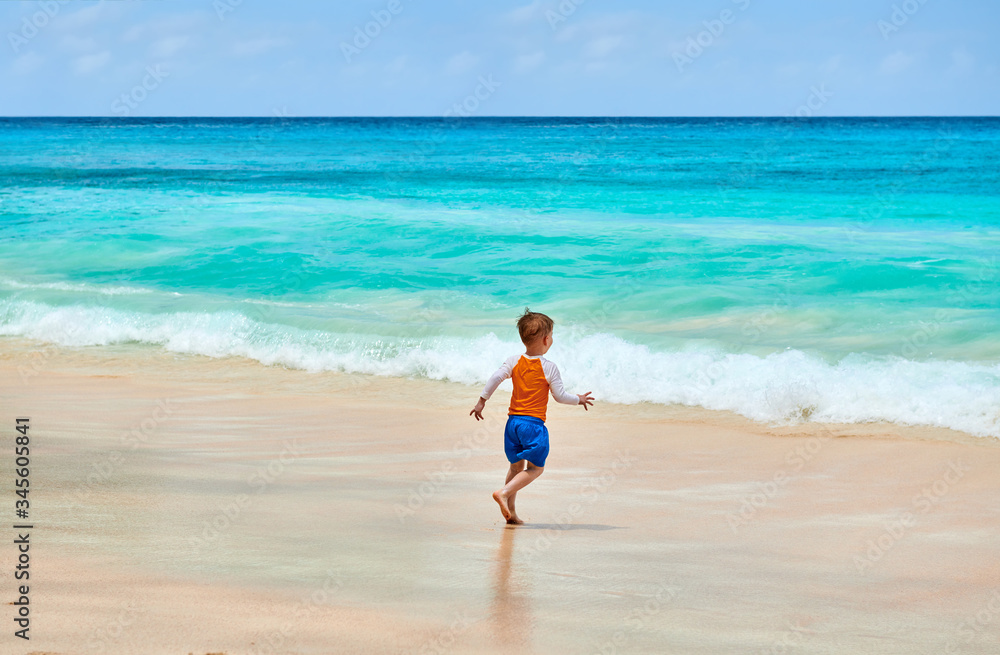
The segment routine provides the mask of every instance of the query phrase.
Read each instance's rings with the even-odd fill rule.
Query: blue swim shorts
[[[543,421],[535,417],[519,415],[510,415],[506,424],[504,436],[504,447],[506,456],[511,463],[515,463],[521,460],[527,460],[536,466],[543,467],[549,451],[549,437],[547,429]]]

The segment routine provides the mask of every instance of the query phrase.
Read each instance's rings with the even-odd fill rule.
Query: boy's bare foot
[[[497,491],[492,494],[493,499],[499,504],[501,512],[505,519],[510,522],[512,515],[508,507],[506,498],[503,494],[502,491]]]
[[[519,519],[516,515],[511,515],[507,520],[507,524],[516,525],[523,524],[523,520]]]

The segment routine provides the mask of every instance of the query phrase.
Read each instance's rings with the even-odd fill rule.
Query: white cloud
[[[215,16],[200,12],[190,12],[185,14],[172,14],[160,15],[147,21],[135,24],[128,28],[123,30],[121,38],[122,42],[147,41],[152,41],[157,38],[174,38],[180,35],[203,34],[215,24],[216,20]]]
[[[160,39],[152,44],[150,48],[150,55],[155,58],[168,58],[175,54],[188,43],[189,38],[185,36],[173,36]]]
[[[909,67],[913,62],[915,58],[901,51],[898,51],[887,56],[881,61],[879,69],[881,73],[890,75],[900,73]]]
[[[474,68],[480,61],[479,57],[466,50],[450,58],[446,65],[446,72],[450,75],[457,75],[468,71]]]
[[[544,51],[538,51],[531,54],[523,55],[518,56],[515,61],[515,72],[520,73],[527,73],[536,68],[544,61],[546,56]]]
[[[107,50],[103,52],[91,55],[87,55],[76,58],[73,62],[73,69],[79,74],[86,75],[96,71],[105,66],[111,59],[111,54]]]
[[[75,11],[68,11],[64,14],[60,14],[58,20],[53,23],[61,30],[68,33],[74,33],[99,21],[106,10],[116,3],[111,3],[107,6],[103,1],[90,6],[86,6]],[[72,4],[67,4],[66,8],[73,6]]]
[[[579,37],[586,39],[599,40],[603,37],[621,39],[617,36],[609,37],[610,34],[630,34],[640,31],[649,31],[650,25],[643,16],[635,12],[626,12],[622,13],[605,13],[598,16],[588,17],[575,13],[570,17],[566,23],[560,23],[554,37],[555,42],[566,43]],[[656,34],[657,41],[662,41],[662,34]]]
[[[266,37],[256,39],[247,41],[241,41],[234,44],[232,50],[233,54],[240,56],[253,56],[265,53],[277,47],[285,45],[285,40]]]
[[[34,51],[30,51],[14,59],[11,68],[12,72],[17,75],[24,75],[32,73],[39,69],[44,62],[44,58],[39,55]]]
[[[595,58],[601,58],[605,57],[620,46],[623,41],[622,36],[612,35],[599,37],[588,42],[585,48],[585,54],[590,57]]]

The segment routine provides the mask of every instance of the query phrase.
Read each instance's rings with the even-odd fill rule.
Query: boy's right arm
[[[486,402],[501,383],[512,375],[513,366],[519,356],[515,356],[507,359],[488,380],[481,395],[476,405],[470,413],[470,416],[475,416],[476,420],[483,420],[482,412]]]

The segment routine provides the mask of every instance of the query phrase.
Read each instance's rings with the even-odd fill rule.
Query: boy
[[[505,486],[492,494],[508,524],[522,524],[515,511],[516,492],[541,475],[549,449],[548,433],[544,423],[549,392],[560,403],[584,406],[585,411],[594,402],[590,392],[583,394],[573,394],[565,392],[558,367],[542,356],[551,348],[554,323],[550,317],[527,309],[517,322],[520,337],[526,348],[525,354],[512,356],[490,377],[475,407],[470,413],[477,421],[483,419],[482,412],[487,401],[503,380],[512,377],[514,385],[504,437],[505,453],[510,463]]]

